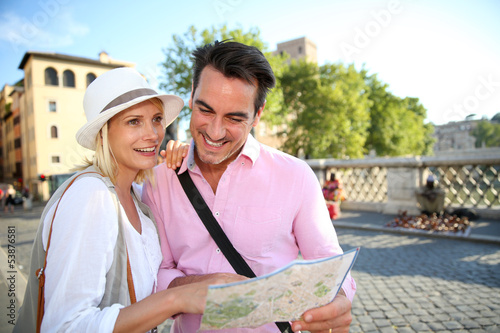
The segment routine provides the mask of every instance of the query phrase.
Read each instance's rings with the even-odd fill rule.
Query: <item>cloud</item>
[[[84,36],[89,33],[89,28],[85,25],[76,21],[73,16],[72,12],[66,7],[57,7],[48,12],[45,8],[41,8],[30,17],[21,16],[13,12],[9,12],[0,14],[0,32],[1,30],[0,39],[9,43],[14,50],[21,48],[34,49],[32,48],[53,49],[74,44],[77,37]]]

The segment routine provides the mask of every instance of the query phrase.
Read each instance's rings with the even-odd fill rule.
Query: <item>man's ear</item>
[[[190,98],[188,104],[189,107],[192,111],[193,107],[193,98],[194,94],[193,83],[192,84],[192,88]]]
[[[258,110],[254,120],[252,126],[255,127],[257,126],[260,120],[261,116],[266,104],[266,101],[264,101],[264,103]]]

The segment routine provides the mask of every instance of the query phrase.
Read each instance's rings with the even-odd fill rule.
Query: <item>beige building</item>
[[[3,138],[2,142],[3,162],[3,178],[0,182],[12,182],[21,177],[24,186],[28,186],[33,196],[46,200],[53,189],[59,185],[77,164],[81,164],[83,156],[91,156],[91,152],[76,143],[75,135],[78,129],[86,122],[82,102],[86,87],[97,77],[108,70],[119,67],[136,67],[133,63],[113,60],[103,51],[98,60],[52,53],[36,52],[26,52],[18,68],[25,70],[24,87],[5,87],[1,97],[8,94],[11,99],[6,99],[5,104],[11,103],[10,112],[4,107],[0,109],[3,118],[7,118],[1,125]],[[40,180],[40,175],[50,178],[49,182]]]
[[[289,54],[291,59],[304,59],[309,62],[317,63],[317,49],[316,44],[309,39],[305,37],[300,38],[280,43],[277,44],[277,50],[273,53],[277,54],[281,54],[285,53]]]
[[[277,44],[277,50],[272,53],[275,54],[281,54],[286,53],[290,55],[290,59],[304,59],[309,62],[317,63],[317,50],[316,46],[312,41],[305,37],[300,38],[280,43]],[[280,148],[286,137],[287,128],[285,124],[269,126],[263,120],[255,127],[254,135],[258,141],[274,148]]]
[[[20,123],[20,112],[19,103],[15,100],[16,94],[23,92],[22,86],[16,84],[15,86],[5,85],[0,94],[0,110],[4,110],[0,115],[0,166],[4,166],[0,170],[0,188],[5,192],[9,183],[19,187],[21,184],[19,180],[22,180],[22,165]],[[5,175],[9,175],[9,182],[4,182]]]
[[[6,151],[11,149],[7,143],[7,131],[10,135],[12,124],[7,125],[12,117],[12,98],[9,96],[13,89],[13,87],[6,84],[3,88],[0,93],[0,185],[4,182],[5,175],[4,166],[6,164],[8,152]]]
[[[434,152],[435,154],[439,152],[447,151],[466,150],[475,149],[475,138],[472,134],[472,132],[477,125],[478,120],[463,120],[465,121],[452,122],[446,123],[448,124],[434,126],[435,130],[433,135],[436,140],[434,147]]]

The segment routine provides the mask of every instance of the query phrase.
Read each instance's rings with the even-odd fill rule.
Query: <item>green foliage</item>
[[[479,148],[484,146],[487,147],[500,147],[500,123],[492,122],[485,120],[481,120],[477,125],[477,127],[472,131],[472,135],[476,138],[475,146]]]
[[[432,135],[434,129],[432,124],[424,124],[426,111],[417,98],[400,98],[389,92],[389,86],[377,79],[376,75],[368,76],[365,70],[356,71],[353,65],[346,67],[341,64],[328,64],[321,66],[303,61],[292,61],[279,78],[283,95],[283,108],[282,112],[287,120],[286,140],[281,149],[293,155],[303,154],[309,158],[359,158],[372,149],[380,156],[396,156],[412,154],[419,155],[432,153],[433,140]]]
[[[426,110],[421,104],[417,98],[399,98],[388,91],[389,86],[377,79],[376,75],[365,77],[369,90],[369,99],[373,102],[370,111],[370,127],[366,145],[366,150],[374,150],[380,156],[397,156],[411,154],[419,155],[432,153],[433,138],[432,140],[433,126],[430,124],[424,124],[426,114]]]
[[[0,117],[3,117],[5,119],[9,117],[11,115],[12,111],[12,103],[8,103],[4,106],[4,110],[0,110]],[[1,112],[2,111],[4,112]]]
[[[498,113],[497,113],[491,118],[491,122],[496,123],[500,123],[500,112]]]
[[[283,94],[283,107],[287,114],[287,125],[288,129],[286,139],[282,149],[293,155],[304,154],[310,158],[319,158],[328,156],[341,158],[348,157],[362,157],[369,117],[368,110],[369,102],[365,93],[366,86],[361,75],[355,71],[354,66],[346,67],[342,65],[330,64],[319,67],[315,64],[302,61],[293,61],[280,78]]]

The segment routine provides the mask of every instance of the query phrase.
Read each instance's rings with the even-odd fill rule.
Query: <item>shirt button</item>
[[[219,212],[215,212],[215,216],[219,216]]]
[[[221,251],[218,247],[216,250],[216,253],[220,253]]]

